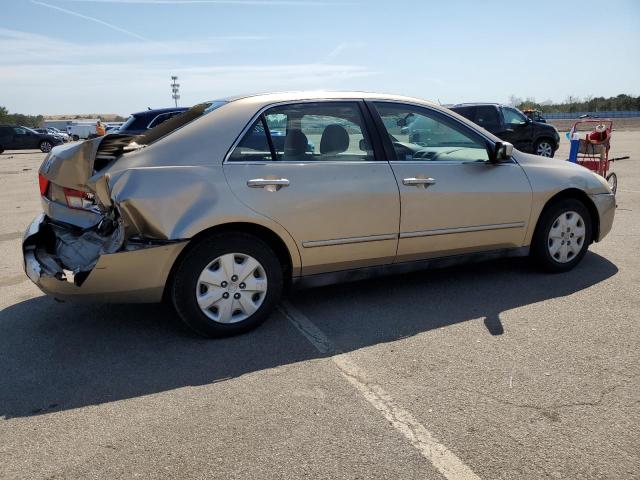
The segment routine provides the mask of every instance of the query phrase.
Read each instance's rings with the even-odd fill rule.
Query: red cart
[[[576,133],[580,136],[579,143],[580,141],[577,157],[577,163],[591,170],[605,178],[608,182],[611,189],[615,194],[617,187],[617,177],[615,173],[610,170],[610,164],[609,153],[613,121],[609,119],[602,119],[586,118],[575,121],[571,130],[570,135]]]

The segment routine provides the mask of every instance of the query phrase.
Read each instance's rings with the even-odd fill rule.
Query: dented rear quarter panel
[[[210,228],[237,222],[255,224],[268,228],[282,239],[290,253],[294,277],[300,274],[300,254],[292,237],[281,225],[249,208],[237,199],[227,183],[222,167],[223,160],[229,148],[258,107],[250,105],[235,106],[233,102],[223,106],[150,145],[139,150],[126,153],[111,165],[90,180],[98,191],[102,178],[106,179],[106,189],[112,202],[116,205],[131,234],[137,233],[146,237],[164,240],[182,240],[189,239]]]

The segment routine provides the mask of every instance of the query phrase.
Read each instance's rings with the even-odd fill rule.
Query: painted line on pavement
[[[345,353],[341,353],[329,338],[308,318],[288,302],[284,301],[279,309],[288,320],[320,353],[331,355],[331,359],[341,373],[364,397],[367,401],[387,419],[394,428],[404,435],[415,448],[443,475],[450,480],[481,480],[478,476],[459,458],[445,446],[438,441],[411,413],[400,406],[393,399],[383,388],[367,379],[366,372],[351,361]]]

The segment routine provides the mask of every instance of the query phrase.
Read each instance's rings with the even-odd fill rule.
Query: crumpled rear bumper
[[[26,230],[23,240],[24,269],[27,275],[43,292],[60,299],[80,299],[119,302],[151,303],[160,301],[172,266],[187,242],[182,241],[159,245],[151,245],[137,246],[135,249],[100,255],[96,264],[90,272],[79,281],[71,273],[58,267],[45,252],[39,235],[47,217],[42,214],[35,218]]]

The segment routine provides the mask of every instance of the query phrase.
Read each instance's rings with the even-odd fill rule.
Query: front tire
[[[39,145],[41,152],[46,153],[50,152],[53,147],[53,145],[50,141],[46,140],[43,140]]]
[[[255,328],[264,321],[275,307],[281,296],[283,287],[283,272],[281,264],[271,248],[259,238],[243,233],[222,233],[213,235],[201,241],[192,248],[180,262],[175,273],[171,291],[173,303],[177,312],[185,324],[195,332],[206,337],[222,337],[243,333]]]
[[[564,272],[572,269],[582,260],[592,240],[592,225],[590,213],[583,203],[576,199],[564,199],[556,202],[545,209],[539,219],[531,246],[532,257],[538,266],[544,270],[551,272]]]
[[[542,138],[535,142],[534,147],[534,154],[545,157],[552,158],[555,152],[555,147],[554,143],[550,140],[546,138]]]

